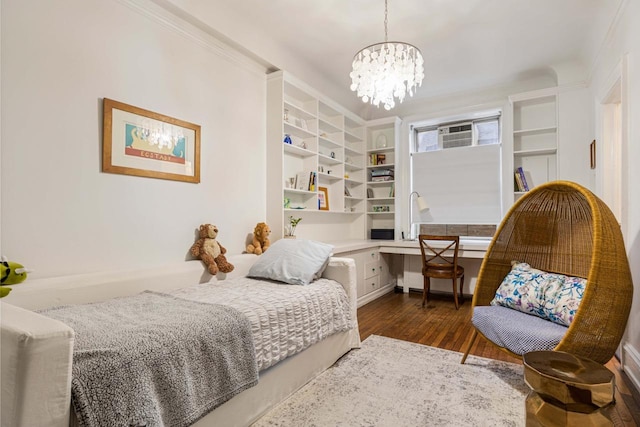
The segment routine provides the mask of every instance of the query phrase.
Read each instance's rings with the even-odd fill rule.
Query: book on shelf
[[[376,154],[376,165],[381,165],[385,164],[386,160],[386,155],[384,154]]]
[[[316,172],[310,172],[310,176],[309,181],[310,182],[309,187],[309,191],[315,191],[317,184],[317,176]]]
[[[395,197],[395,184],[393,183],[392,182],[389,193],[389,197]]]
[[[519,175],[523,190],[520,191],[529,191],[529,186],[526,179],[524,171],[522,167],[518,167],[516,170],[516,171],[518,174]]]
[[[523,192],[524,191],[520,176],[518,172],[516,170],[514,173],[515,186],[515,190],[519,192]]]
[[[395,177],[391,176],[372,176],[371,178],[371,182],[380,182],[393,181]]]
[[[379,176],[394,176],[394,170],[392,169],[373,169],[375,170],[371,170],[371,175],[372,177]]]
[[[317,182],[316,172],[310,171],[303,171],[297,173],[295,178],[294,189],[298,190],[309,191],[315,191],[315,187]]]
[[[384,154],[371,154],[370,157],[370,161],[371,165],[381,165],[385,164],[386,159],[386,155]]]

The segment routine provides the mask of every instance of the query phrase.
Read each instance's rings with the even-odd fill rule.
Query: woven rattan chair
[[[569,181],[555,181],[536,187],[521,197],[506,215],[492,240],[482,264],[476,284],[472,304],[474,311],[480,306],[488,306],[501,282],[510,270],[512,260],[525,262],[538,269],[587,279],[583,297],[573,321],[554,350],[563,351],[587,358],[603,364],[609,361],[619,344],[625,329],[632,301],[633,284],[620,227],[614,215],[605,203],[584,187]],[[484,336],[475,328],[470,339],[461,363],[465,362],[466,358],[478,335]],[[502,348],[508,353],[517,357],[523,356]]]

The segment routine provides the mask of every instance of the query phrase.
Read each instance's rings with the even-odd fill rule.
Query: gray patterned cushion
[[[488,339],[498,345],[516,354],[521,355],[531,351],[552,350],[556,347],[566,332],[568,328],[544,319],[505,307],[499,306],[479,306],[474,308],[472,320],[473,325]]]

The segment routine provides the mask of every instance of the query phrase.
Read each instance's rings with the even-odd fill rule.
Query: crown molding
[[[142,15],[198,45],[212,53],[223,58],[233,64],[237,65],[254,74],[263,76],[268,72],[269,68],[267,65],[241,52],[234,47],[218,38],[213,34],[214,30],[203,24],[199,25],[209,29],[211,32],[206,31],[151,0],[115,0]]]
[[[612,42],[613,40],[614,34],[619,25],[629,2],[629,0],[622,0],[619,5],[615,15],[599,48],[589,68],[587,79],[588,84],[591,85],[594,74],[603,53]]]

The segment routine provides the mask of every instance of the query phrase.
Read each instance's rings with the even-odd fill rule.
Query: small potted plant
[[[285,233],[285,238],[296,238],[295,234],[295,230],[298,224],[302,219],[303,218],[294,218],[293,216],[289,216],[289,225],[286,226]]]

